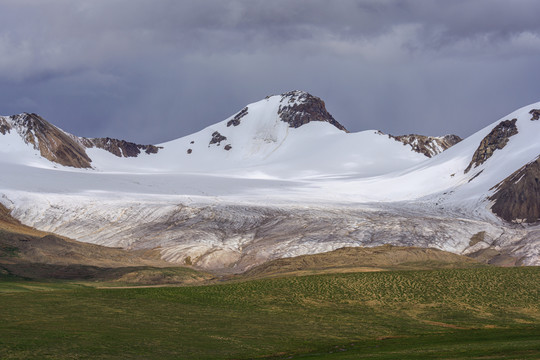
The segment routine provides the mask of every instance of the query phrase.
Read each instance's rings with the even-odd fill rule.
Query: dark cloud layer
[[[333,116],[351,130],[379,129],[391,133],[457,134],[467,136],[519,107],[540,100],[540,23],[537,16],[540,12],[540,1],[468,1],[376,0],[354,1],[298,0],[251,1],[95,0],[89,1],[39,0],[0,0],[0,114],[36,112],[68,131],[85,136],[115,136],[141,142],[161,142],[185,135],[228,117],[249,103],[270,95],[301,88],[323,98]]]

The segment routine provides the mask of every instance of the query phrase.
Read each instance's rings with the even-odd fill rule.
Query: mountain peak
[[[137,157],[142,150],[148,154],[156,154],[160,148],[152,145],[141,145],[121,140],[106,138],[96,138],[90,139],[73,135],[64,131],[53,125],[35,113],[25,113],[4,117],[0,115],[0,134],[5,135],[9,133],[13,130],[17,133],[25,144],[29,145],[39,152],[42,157],[64,166],[79,168],[91,168],[92,159],[86,154],[86,149],[96,147],[107,151],[119,157]]]
[[[0,125],[3,129],[2,134],[10,133],[12,129],[17,132],[24,142],[40,152],[41,156],[53,162],[66,166],[81,168],[91,168],[90,164],[91,160],[78,142],[75,137],[61,130],[48,122],[38,115],[33,113],[22,113],[20,114],[1,118]]]
[[[289,124],[290,127],[297,128],[313,121],[327,122],[333,125],[342,131],[349,132],[346,128],[333,118],[333,116],[327,111],[323,100],[304,91],[296,90],[279,95],[281,96],[278,112],[281,120]]]
[[[43,132],[52,125],[50,124],[38,115],[34,113],[29,113],[23,112],[23,113],[7,117],[3,117],[3,122],[6,127],[8,133],[13,127],[20,133],[22,129],[32,132]]]

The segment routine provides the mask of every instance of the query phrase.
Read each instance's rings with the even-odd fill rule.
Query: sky
[[[527,0],[430,0],[271,0],[0,0],[0,115],[34,112],[67,131],[85,137],[114,137],[142,143],[160,143],[190,134],[233,115],[249,103],[292,90],[304,90],[324,100],[328,111],[351,132],[373,129],[396,135],[415,133],[430,135],[456,134],[466,137],[518,108],[540,100],[540,1]]]

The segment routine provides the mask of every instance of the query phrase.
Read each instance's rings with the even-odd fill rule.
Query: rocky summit
[[[88,138],[80,137],[67,133],[48,122],[37,114],[22,113],[22,114],[5,117],[0,117],[0,132],[4,135],[13,131],[17,132],[26,144],[32,146],[35,150],[39,150],[40,155],[45,158],[60,165],[77,168],[91,168],[92,159],[87,154],[86,149],[96,147],[107,151],[119,157],[137,157],[143,150],[148,154],[156,154],[160,148],[152,145],[141,145],[123,140],[108,138]]]
[[[287,93],[282,94],[281,97],[278,113],[281,120],[289,124],[290,127],[296,128],[314,121],[326,122],[343,131],[348,132],[345,127],[335,120],[331,114],[326,110],[325,103],[321,99],[303,91],[292,91]]]

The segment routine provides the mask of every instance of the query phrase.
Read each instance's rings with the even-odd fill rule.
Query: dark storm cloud
[[[540,100],[540,73],[537,69],[540,58],[540,3],[536,1],[392,1],[388,0],[356,1],[248,1],[98,0],[86,1],[0,0],[0,114],[35,111],[66,130],[83,136],[116,136],[143,142],[159,142],[182,136],[224,119],[249,103],[270,94],[296,89],[306,90],[324,99],[330,112],[352,131],[374,128],[395,134],[415,132],[431,134],[454,133],[468,135],[518,107]]]

